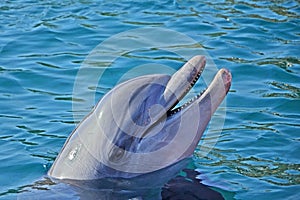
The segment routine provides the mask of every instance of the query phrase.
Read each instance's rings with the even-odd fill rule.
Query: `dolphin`
[[[231,85],[231,73],[226,69],[220,69],[206,90],[184,104],[178,105],[198,80],[205,67],[206,61],[205,57],[199,55],[192,58],[171,76],[163,74],[155,74],[142,76],[128,80],[118,85],[108,92],[97,104],[93,109],[78,125],[68,138],[59,154],[48,172],[49,176],[55,180],[86,181],[110,178],[117,180],[125,180],[136,179],[141,180],[151,174],[152,180],[157,180],[164,177],[165,169],[180,170],[185,160],[191,157],[213,114],[228,92]],[[143,181],[138,181],[139,186]]]

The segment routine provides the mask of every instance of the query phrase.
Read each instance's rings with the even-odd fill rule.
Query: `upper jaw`
[[[179,69],[176,73],[172,75],[166,86],[164,93],[162,95],[162,99],[165,103],[165,106],[164,104],[165,109],[169,111],[176,106],[179,101],[184,97],[193,86],[199,78],[204,69],[206,62],[206,60],[204,56],[195,56],[192,58]]]

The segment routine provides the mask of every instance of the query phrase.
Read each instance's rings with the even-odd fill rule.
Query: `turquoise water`
[[[178,54],[157,47],[160,43],[177,42],[175,48],[187,53],[187,57],[201,49],[210,56],[218,68],[225,67],[231,70],[233,77],[232,87],[222,108],[226,113],[226,118],[223,128],[212,128],[211,132],[222,131],[213,149],[207,154],[203,155],[201,150],[208,148],[205,144],[196,149],[193,163],[202,174],[203,183],[214,187],[222,192],[227,199],[297,199],[300,194],[300,68],[300,7],[298,1],[167,1],[163,2],[155,1],[64,1],[60,3],[55,1],[40,1],[36,3],[20,0],[12,2],[6,1],[0,3],[0,124],[0,199],[13,199],[28,186],[45,175],[76,123],[91,109],[93,102],[88,104],[84,98],[74,98],[75,102],[86,106],[75,113],[80,117],[73,117],[74,83],[77,79],[79,70],[87,57],[96,46],[116,35],[142,27],[145,35],[144,41],[148,37],[157,44],[136,49],[124,40],[109,44],[110,51],[118,52],[121,48],[135,49],[129,52],[122,51],[96,86],[91,85],[82,94],[95,93],[97,100],[118,82],[125,73],[138,66],[154,63],[175,69],[181,66],[185,60]],[[154,36],[143,28],[155,28],[159,30],[169,30],[183,35],[177,38],[173,35]],[[215,140],[215,135],[207,134],[205,140]],[[99,68],[106,67],[107,63],[98,62]],[[100,54],[104,54],[109,50],[100,48]],[[186,36],[197,43],[183,40]],[[148,73],[158,71],[150,68]],[[200,93],[200,86],[195,89]]]

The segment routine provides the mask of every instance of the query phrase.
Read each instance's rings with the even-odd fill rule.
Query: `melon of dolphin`
[[[48,173],[49,176],[58,179],[85,180],[92,180],[104,178],[132,178],[168,167],[192,155],[213,114],[226,95],[231,85],[231,73],[226,69],[219,70],[215,77],[204,93],[198,95],[182,106],[177,105],[197,81],[206,63],[204,56],[195,56],[176,72],[172,76],[160,74],[147,75],[138,77],[119,84],[104,96],[94,108],[79,124],[67,140]]]

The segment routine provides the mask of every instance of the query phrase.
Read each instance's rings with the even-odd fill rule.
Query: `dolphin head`
[[[102,98],[94,108],[80,123],[67,140],[48,173],[51,177],[59,179],[86,180],[99,179],[108,177],[119,178],[132,178],[142,174],[151,173],[171,166],[191,156],[214,112],[227,94],[231,84],[231,73],[225,69],[221,69],[207,89],[182,106],[177,105],[198,80],[205,65],[205,56],[195,56],[176,72],[172,76],[159,74],[141,76],[122,83],[116,86]]]

